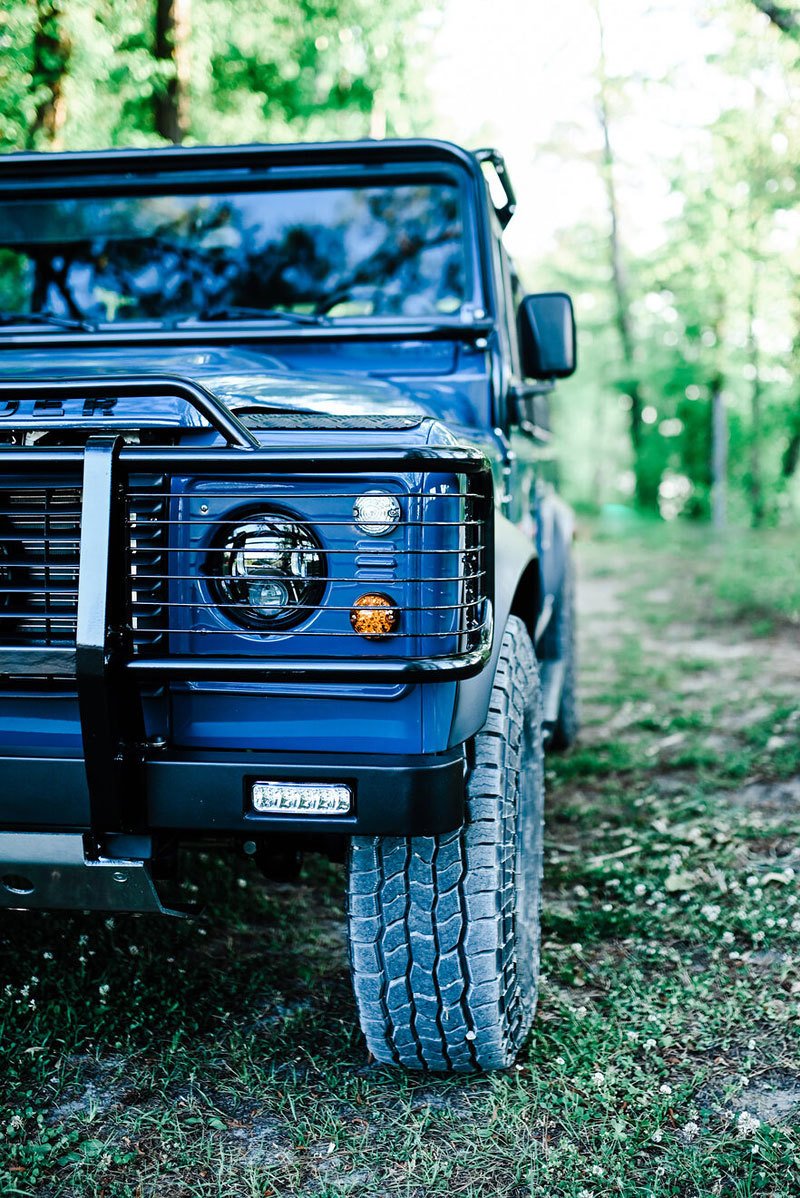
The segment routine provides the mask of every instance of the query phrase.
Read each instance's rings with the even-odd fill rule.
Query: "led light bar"
[[[347,785],[328,783],[309,784],[268,781],[259,781],[252,784],[252,803],[254,811],[265,814],[342,815],[349,813],[352,807],[352,791]]]

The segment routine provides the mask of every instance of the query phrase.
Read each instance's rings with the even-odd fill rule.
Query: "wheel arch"
[[[462,743],[476,734],[486,723],[494,678],[500,654],[505,626],[510,615],[515,615],[522,620],[535,646],[537,625],[542,608],[543,592],[539,557],[535,546],[529,537],[498,512],[495,519],[495,567],[494,632],[491,657],[479,675],[458,684],[449,741],[450,746]]]

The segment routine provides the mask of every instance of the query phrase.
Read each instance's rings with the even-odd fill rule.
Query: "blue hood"
[[[151,373],[180,375],[202,384],[233,409],[283,408],[330,415],[351,416],[444,417],[442,384],[424,376],[401,382],[376,380],[356,371],[325,373],[304,368],[294,369],[270,354],[231,347],[188,347],[184,348],[144,347],[133,348],[28,351],[10,350],[0,355],[0,379],[87,376],[109,379],[115,374]],[[104,411],[103,422],[106,426],[160,426],[203,427],[204,420],[182,400],[148,400],[146,410],[139,400],[119,400],[112,414]],[[47,415],[73,427],[97,425],[95,414],[82,400],[64,401],[60,410],[48,410]],[[43,426],[42,412],[34,417],[32,405],[23,403],[11,410],[0,405],[0,426],[12,416],[15,428]],[[463,424],[472,424],[469,402],[446,386],[446,416]]]

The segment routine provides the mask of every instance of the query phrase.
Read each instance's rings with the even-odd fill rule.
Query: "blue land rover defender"
[[[348,856],[347,910],[354,991],[368,1048],[381,1061],[440,1071],[504,1067],[512,1061],[533,1018],[537,988],[545,744],[567,747],[576,735],[571,512],[555,493],[547,393],[576,367],[571,301],[561,293],[525,295],[502,241],[516,202],[501,155],[426,140],[8,156],[0,161],[0,907],[164,911],[180,847],[212,843],[254,855],[268,874],[286,870],[304,848]]]

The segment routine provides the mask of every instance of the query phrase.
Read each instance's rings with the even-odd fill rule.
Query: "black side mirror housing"
[[[576,330],[572,301],[565,292],[531,294],[523,299],[518,312],[518,324],[522,370],[524,377],[539,380],[549,380],[568,377],[574,373],[577,363]]]

